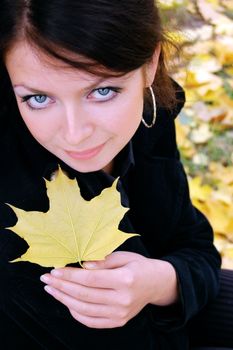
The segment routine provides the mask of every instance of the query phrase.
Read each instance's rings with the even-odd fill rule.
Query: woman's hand
[[[92,328],[109,328],[120,327],[124,325],[132,318],[141,311],[141,309],[149,303],[160,305],[165,305],[173,303],[177,300],[177,284],[175,271],[171,264],[160,260],[150,259],[135,253],[118,251],[111,254],[103,261],[88,262],[84,263],[85,269],[70,267],[52,270],[50,274],[46,274],[41,277],[41,280],[46,283],[45,290],[55,298],[68,307],[72,316],[81,323]]]

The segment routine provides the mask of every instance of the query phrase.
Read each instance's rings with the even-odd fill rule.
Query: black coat
[[[97,330],[88,328],[75,321],[64,306],[45,293],[38,276],[50,270],[37,265],[25,262],[9,263],[9,261],[23,254],[28,247],[25,241],[8,229],[16,223],[16,218],[13,212],[5,203],[9,203],[26,210],[47,211],[49,205],[43,178],[48,177],[57,165],[58,159],[41,147],[32,137],[17,113],[9,111],[9,117],[5,122],[0,141],[1,149],[0,159],[1,167],[0,177],[1,181],[0,196],[0,277],[1,281],[0,300],[0,327],[1,343],[4,349],[13,349],[21,340],[25,349],[82,349],[89,350],[95,347],[105,349],[163,350],[188,349],[188,339],[185,326],[188,320],[200,310],[208,301],[216,296],[218,289],[218,272],[220,265],[220,257],[213,244],[213,232],[206,218],[191,204],[186,176],[180,161],[176,144],[174,119],[182,106],[183,101],[171,112],[160,108],[155,126],[149,130],[141,125],[132,140],[135,162],[135,166],[121,178],[121,186],[128,198],[130,210],[126,215],[121,226],[130,232],[133,230],[141,235],[126,241],[119,249],[135,251],[148,256],[168,261],[175,267],[179,283],[180,301],[176,305],[161,307],[149,305],[123,327],[109,330]],[[67,168],[71,175],[77,177],[84,196],[94,196],[87,191],[88,186],[84,180],[90,175],[80,174]],[[107,185],[97,173],[95,196]],[[26,340],[22,334],[29,334],[32,340]],[[184,99],[181,91],[177,96]]]

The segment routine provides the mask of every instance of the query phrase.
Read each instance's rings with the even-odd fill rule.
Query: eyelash
[[[32,98],[38,96],[46,96],[47,98],[47,95],[33,94],[31,95],[27,95],[23,97],[21,97],[21,101],[22,103],[26,103],[27,106],[30,110],[35,111],[44,109],[46,107],[42,108],[38,108],[32,107],[28,101]]]
[[[27,107],[31,110],[36,111],[44,109],[47,107],[37,108],[31,106],[28,101],[32,98],[38,96],[44,96],[48,97],[47,95],[37,94],[30,94],[32,95],[28,95],[21,97],[21,101],[22,103],[26,103]],[[96,89],[93,90],[90,94],[91,94],[99,90],[109,90],[116,93],[117,94],[121,92],[122,90],[122,88],[118,87],[106,86],[108,87],[100,87]],[[96,102],[100,103],[107,102],[113,99],[116,95],[114,95],[114,96],[108,99],[104,100],[104,98],[102,101],[100,100]]]

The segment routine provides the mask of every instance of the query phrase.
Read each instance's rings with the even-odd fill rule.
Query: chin
[[[94,172],[101,170],[105,168],[105,165],[102,166],[102,163],[101,165],[87,164],[77,164],[74,162],[70,161],[66,159],[61,159],[62,161],[73,169],[81,173],[85,173]],[[87,163],[89,162],[87,161],[86,161]]]

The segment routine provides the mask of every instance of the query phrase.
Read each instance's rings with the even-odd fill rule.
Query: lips
[[[66,152],[71,158],[78,159],[89,159],[94,157],[102,150],[105,145],[105,143],[102,144],[96,147],[89,149],[81,151],[66,151]]]

